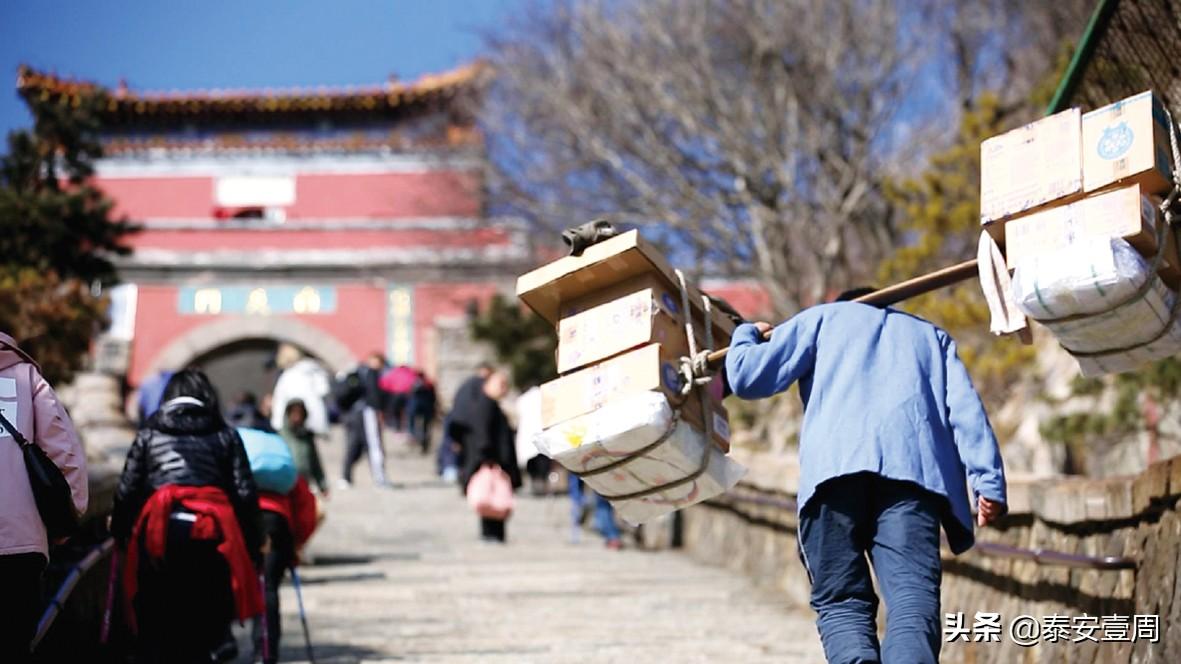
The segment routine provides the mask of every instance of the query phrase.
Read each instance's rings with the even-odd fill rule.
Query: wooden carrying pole
[[[977,260],[973,259],[875,291],[857,298],[852,301],[879,306],[886,306],[957,283],[976,277],[978,270]],[[710,354],[707,358],[709,366],[717,368],[724,360],[729,348],[722,348]],[[764,335],[769,338],[771,330]]]

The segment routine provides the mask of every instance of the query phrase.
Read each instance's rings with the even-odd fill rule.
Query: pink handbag
[[[511,479],[503,469],[496,465],[489,464],[481,467],[472,477],[467,487],[467,501],[479,515],[484,518],[499,520],[506,520],[512,512],[514,501]]]

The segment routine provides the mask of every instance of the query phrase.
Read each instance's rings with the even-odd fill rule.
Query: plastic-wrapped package
[[[746,474],[746,469],[706,441],[705,435],[679,420],[674,423],[673,412],[662,393],[644,392],[628,399],[610,402],[596,411],[550,427],[538,435],[536,443],[540,451],[575,473],[582,473],[602,467],[651,445],[674,426],[667,439],[653,449],[609,471],[583,478],[592,489],[606,496],[621,495],[668,484],[697,472],[705,455],[709,455],[705,471],[693,480],[668,489],[638,498],[612,502],[617,512],[628,523],[637,524],[716,496],[733,487]]]
[[[1177,295],[1154,275],[1151,284],[1143,294],[1122,304],[1115,302],[1112,309],[1099,313],[1043,323],[1054,335],[1062,346],[1070,351],[1083,353],[1098,352],[1145,343],[1157,337],[1171,322],[1171,310]]]
[[[1152,273],[1150,263],[1123,239],[1098,238],[1073,243],[1068,248],[1024,261],[1017,267],[1013,282],[1014,297],[1019,308],[1032,318],[1038,319],[1051,331],[1062,346],[1074,355],[1085,377],[1136,370],[1146,363],[1181,353],[1181,322],[1173,319],[1173,309],[1177,294]]]
[[[1181,353],[1181,321],[1173,321],[1168,332],[1159,339],[1126,351],[1101,354],[1094,356],[1075,356],[1084,377],[1092,377],[1106,374],[1127,372],[1141,368],[1147,363],[1163,359]]]
[[[1133,296],[1152,274],[1149,263],[1127,242],[1121,238],[1096,237],[1078,240],[1062,249],[1030,257],[1017,265],[1012,283],[1013,295],[1018,307],[1027,315],[1036,320],[1058,319],[1076,315],[1106,312]]]

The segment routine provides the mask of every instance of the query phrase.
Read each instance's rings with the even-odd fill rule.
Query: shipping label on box
[[[678,369],[681,352],[679,348],[653,343],[547,382],[541,386],[541,405],[542,427],[547,428],[594,411],[610,403],[652,391],[660,392],[676,404],[683,400],[680,391],[683,381]],[[703,429],[702,411],[699,395],[692,393],[681,408],[682,417],[697,430]],[[715,442],[724,448],[728,448],[728,436],[723,437],[719,427],[715,426]],[[726,419],[724,409],[711,397],[711,409]]]
[[[989,225],[1050,203],[1082,192],[1082,158],[1081,115],[1079,109],[1070,109],[984,141],[981,145],[981,224]]]
[[[1123,237],[1145,257],[1153,257],[1157,248],[1156,232],[1157,212],[1151,199],[1142,195],[1142,190],[1138,184],[1097,194],[1071,204],[1054,207],[1006,223],[1006,262],[1010,269],[1031,258],[1061,250],[1081,239]]]
[[[1146,193],[1161,194],[1171,188],[1172,161],[1168,120],[1160,99],[1150,91],[1142,93],[1088,113],[1082,117],[1083,163],[1083,183],[1086,192],[1096,191],[1117,182],[1142,184]]]
[[[623,286],[563,307],[563,317],[558,326],[559,336],[557,370],[562,374],[648,343],[659,342],[668,345],[688,345],[683,339],[687,336],[679,299],[653,278],[643,278]],[[699,319],[694,329],[698,348],[704,348],[704,331]],[[722,335],[721,344],[728,345],[728,336],[716,328],[714,332]],[[715,336],[714,345],[719,346],[719,341]]]

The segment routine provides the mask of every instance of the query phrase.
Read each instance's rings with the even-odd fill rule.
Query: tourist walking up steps
[[[571,541],[578,544],[581,539],[581,530],[586,514],[586,493],[590,493],[594,503],[593,511],[595,528],[603,538],[607,548],[617,550],[622,548],[621,536],[612,505],[608,500],[587,487],[577,475],[569,474],[568,479],[571,502],[571,514],[572,522]]]
[[[385,471],[385,459],[381,420],[385,399],[385,392],[379,387],[378,382],[386,364],[384,357],[379,353],[371,353],[355,372],[360,385],[359,397],[350,405],[345,421],[348,442],[340,487],[345,488],[351,487],[353,467],[363,454],[368,454],[374,484],[379,487],[390,487]]]
[[[328,486],[314,434],[306,425],[307,411],[302,400],[292,399],[286,406],[283,426],[279,433],[289,446],[298,474],[324,496],[328,496]]]
[[[263,539],[256,486],[240,436],[223,419],[217,394],[204,373],[189,368],[176,373],[165,387],[163,404],[138,432],[128,455],[116,492],[109,530],[126,553],[122,585],[131,610],[128,621],[136,637],[137,662],[176,663],[222,661],[233,657],[233,641],[227,641],[231,619],[245,620],[261,613],[264,605],[258,576],[262,561]]]
[[[476,369],[476,373],[465,380],[456,390],[451,402],[451,408],[444,419],[443,426],[443,438],[439,451],[437,461],[439,473],[445,481],[460,481],[459,467],[463,458],[462,441],[462,428],[453,427],[454,423],[464,420],[483,390],[484,383],[494,370],[488,362],[481,362]]]
[[[327,371],[316,360],[305,356],[298,348],[285,344],[279,348],[276,357],[276,363],[282,370],[273,390],[269,415],[272,429],[279,430],[283,425],[283,418],[287,403],[294,399],[303,401],[308,414],[307,421],[307,428],[320,437],[329,434],[329,421],[326,400],[329,396],[331,382]]]
[[[423,455],[429,454],[432,424],[437,414],[437,393],[433,384],[422,370],[416,370],[417,376],[411,390],[406,408],[406,418],[410,432],[419,446]]]
[[[969,488],[978,508],[977,523],[983,527],[1006,511],[1006,484],[1000,452],[982,404],[948,334],[928,322],[897,310],[847,302],[870,289],[843,293],[838,302],[809,308],[775,328],[769,340],[763,341],[766,323],[740,325],[734,332],[724,371],[733,394],[744,399],[766,398],[798,382],[805,409],[799,447],[800,469],[798,496],[800,554],[812,584],[810,605],[818,614],[817,625],[828,662],[936,663],[941,645],[940,593],[940,525],[954,554],[966,551],[974,542]],[[870,578],[870,562],[886,605],[886,630],[881,645],[875,623],[878,600]]]
[[[22,663],[29,659],[29,648],[42,607],[41,584],[42,574],[48,562],[49,542],[30,484],[24,456],[17,440],[22,438],[39,447],[62,473],[69,486],[74,510],[79,517],[88,506],[87,469],[85,455],[72,421],[33,359],[16,345],[10,336],[0,332],[0,412],[20,436],[0,424],[0,590],[0,662]]]
[[[508,381],[504,371],[494,371],[484,382],[482,390],[463,413],[456,413],[452,427],[459,435],[463,452],[461,475],[463,485],[466,489],[477,472],[485,465],[499,467],[508,477],[513,489],[520,488],[522,481],[515,453],[514,433],[498,402],[508,393]],[[506,542],[506,519],[481,517],[481,536],[484,541]]]

